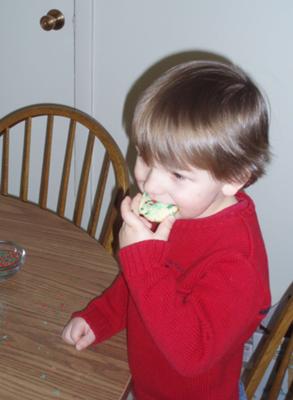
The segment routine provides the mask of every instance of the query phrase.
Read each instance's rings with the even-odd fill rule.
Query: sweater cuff
[[[166,257],[169,250],[169,244],[167,241],[159,240],[147,240],[145,241],[139,242],[125,247],[120,250],[119,254],[119,258],[123,272],[129,276],[143,274],[147,273],[154,270],[154,268],[165,266],[166,262]]]

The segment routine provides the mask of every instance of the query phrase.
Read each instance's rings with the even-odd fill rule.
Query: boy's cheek
[[[147,178],[148,174],[149,174],[150,168],[144,163],[138,159],[137,160],[134,169],[134,176],[136,180],[137,183],[143,184]]]
[[[143,174],[142,174],[138,172],[134,171],[134,175],[136,183],[140,191],[143,192],[144,190],[144,184],[145,180]]]
[[[137,182],[137,186],[138,186],[140,192],[143,193],[144,191],[144,187],[143,182],[139,181],[135,181]]]
[[[139,173],[135,168],[134,173],[135,180],[138,186],[141,186],[142,184],[142,180],[143,182],[141,174],[139,174]]]

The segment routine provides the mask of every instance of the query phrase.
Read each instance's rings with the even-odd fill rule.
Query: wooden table
[[[118,273],[116,261],[93,239],[80,229],[50,212],[42,210],[35,206],[18,200],[0,196],[0,239],[16,241],[27,250],[26,262],[22,270],[12,277],[0,283],[0,400],[46,400],[50,399],[79,400],[116,400],[120,399],[129,378],[126,350],[125,334],[122,333],[99,345],[80,352],[63,342],[60,335],[72,312],[82,308],[95,296],[110,284]]]

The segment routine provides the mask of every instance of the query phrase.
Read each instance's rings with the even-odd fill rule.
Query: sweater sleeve
[[[126,247],[120,251],[120,259],[122,268],[131,296],[135,302],[146,327],[157,346],[169,362],[181,375],[190,376],[209,369],[218,360],[248,339],[245,335],[251,331],[253,323],[257,326],[257,318],[259,304],[257,291],[258,281],[254,269],[242,255],[236,254],[228,254],[214,255],[206,261],[206,265],[196,266],[202,269],[201,277],[192,278],[194,272],[192,266],[181,279],[189,284],[181,284],[165,262],[168,248],[168,242],[155,240],[142,242]]]
[[[84,310],[73,313],[71,317],[81,317],[86,320],[96,336],[95,344],[107,339],[125,328],[126,324],[126,317],[128,301],[128,290],[123,276],[119,274],[111,286],[107,289],[102,294],[91,301]]]

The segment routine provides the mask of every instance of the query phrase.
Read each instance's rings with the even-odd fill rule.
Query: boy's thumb
[[[174,216],[169,216],[160,223],[156,231],[155,236],[158,238],[156,239],[166,240],[168,239],[171,229],[176,219]]]
[[[92,341],[91,340],[89,335],[84,335],[86,336],[82,336],[76,344],[76,350],[80,350],[79,351],[84,349],[90,345]]]

